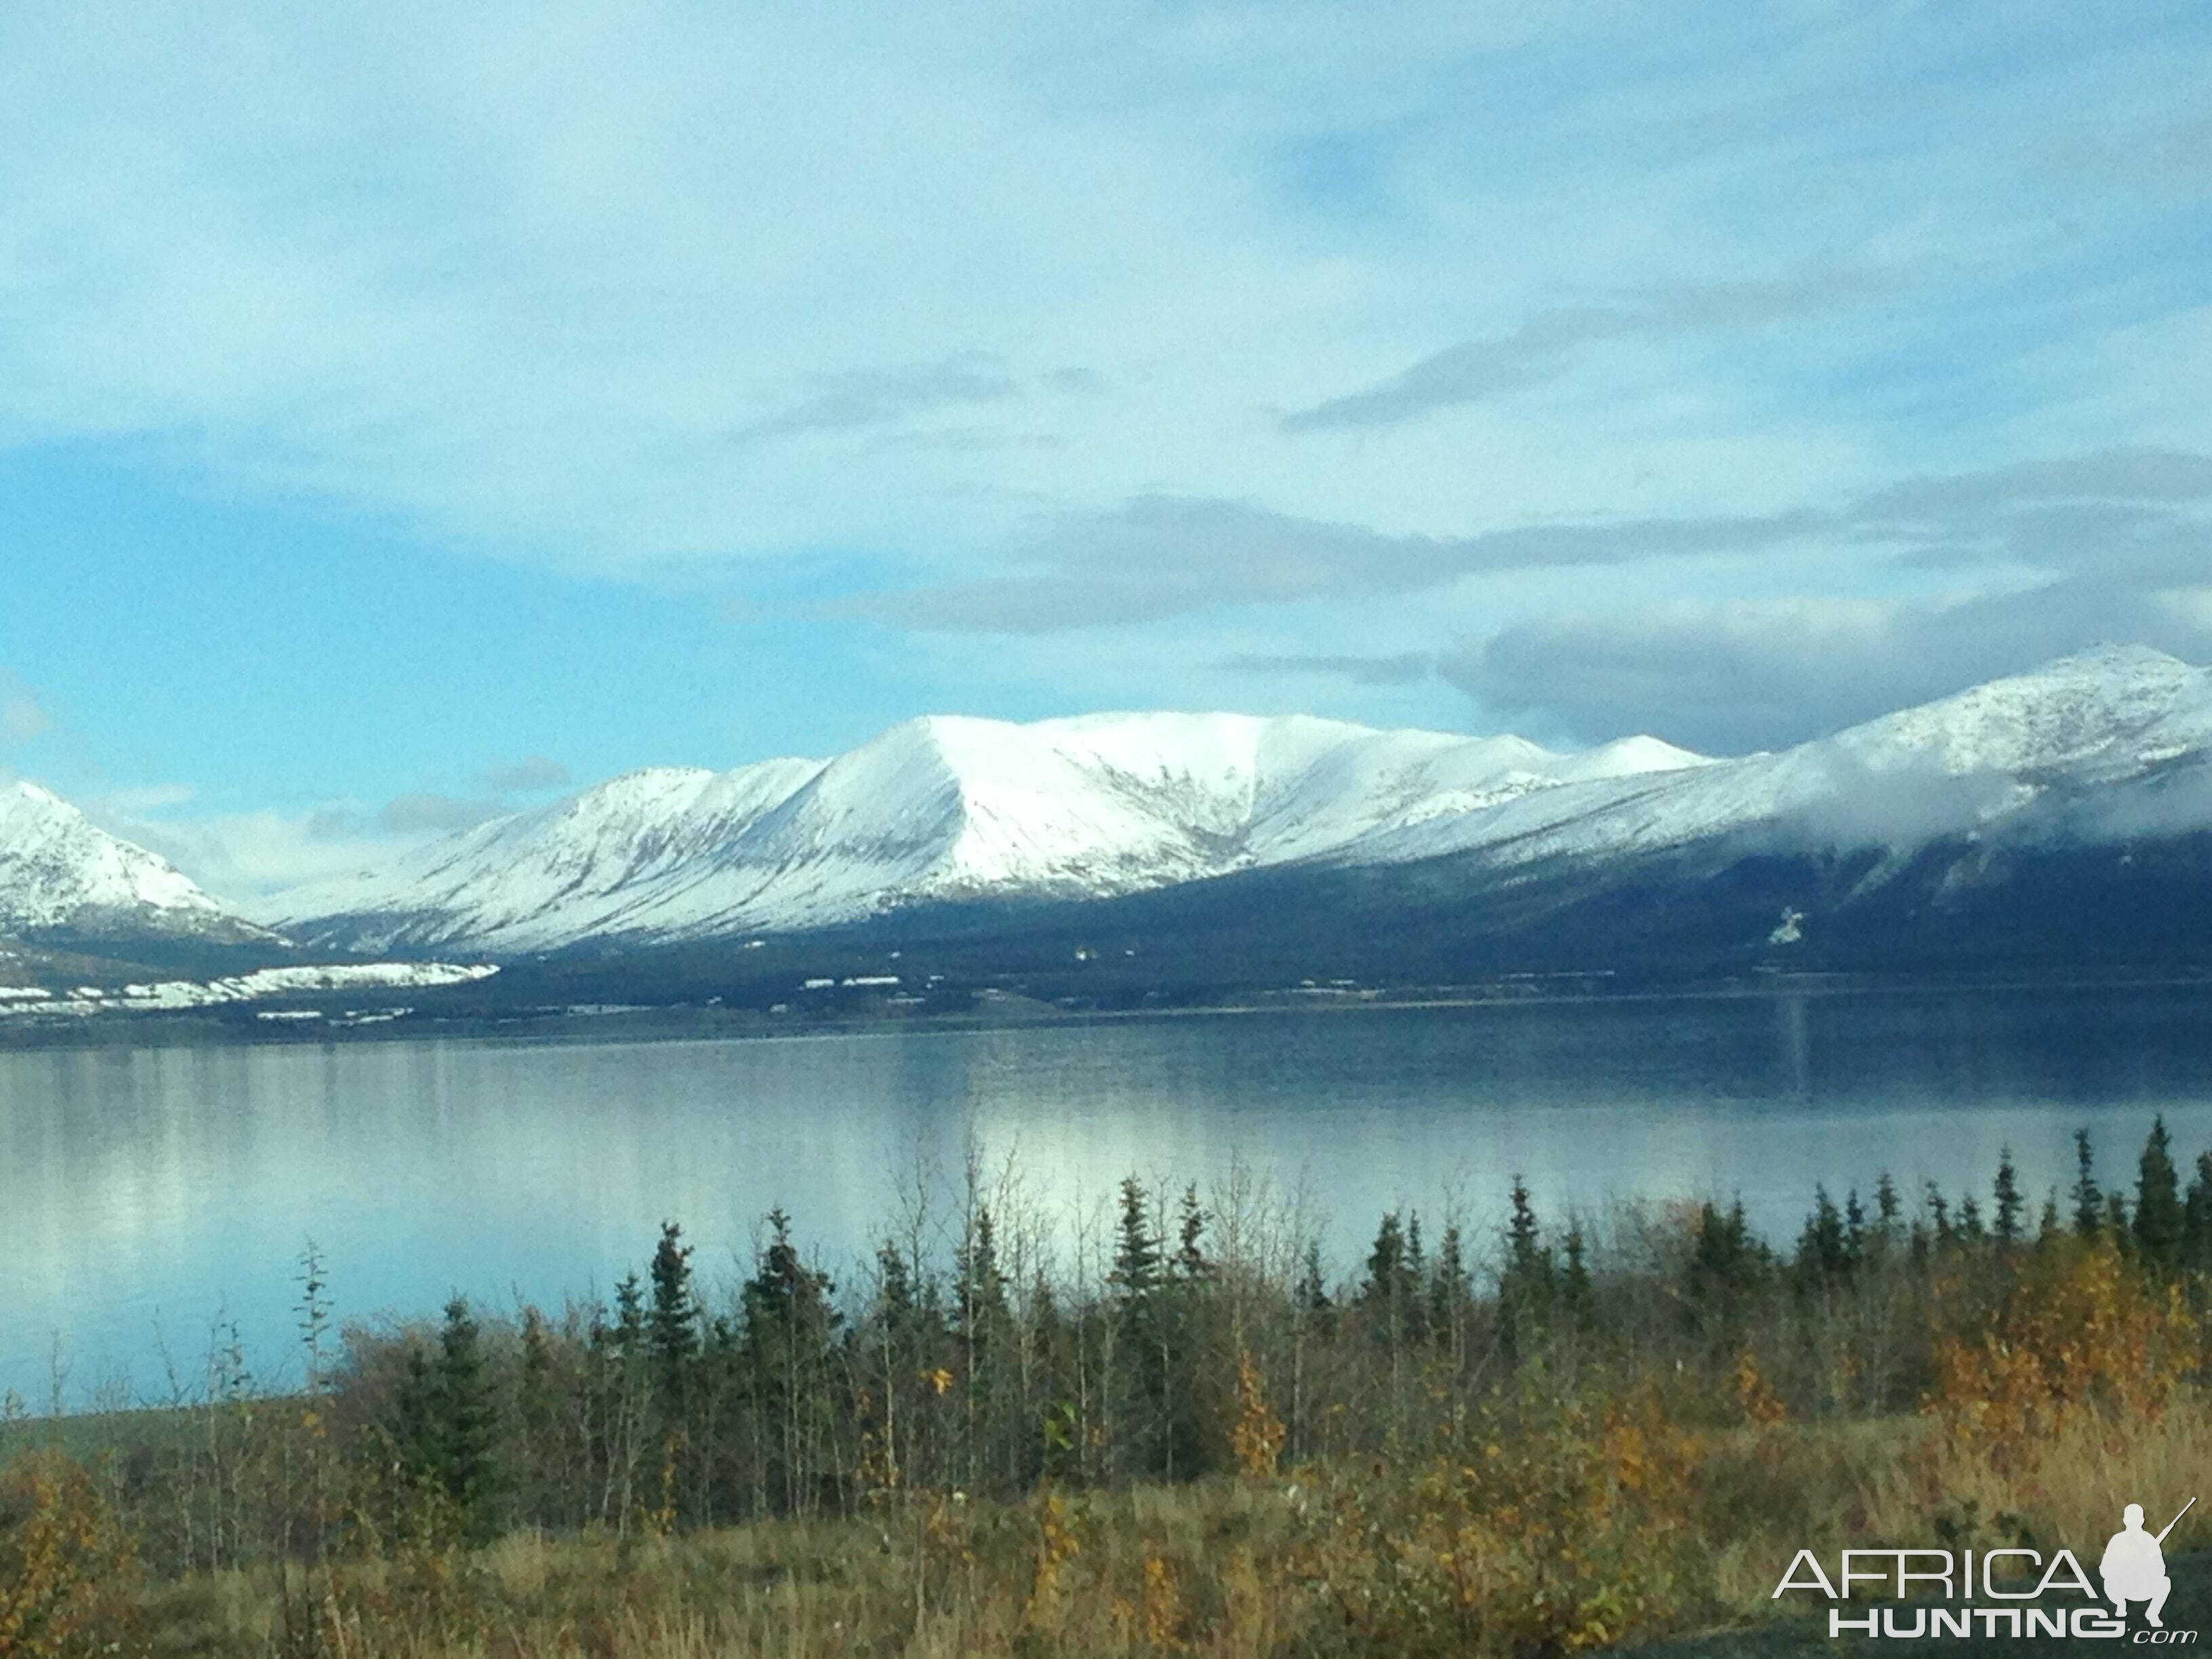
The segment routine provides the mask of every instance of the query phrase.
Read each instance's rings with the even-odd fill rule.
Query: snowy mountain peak
[[[265,931],[234,917],[166,860],[98,829],[77,809],[39,784],[15,780],[0,783],[0,933],[65,933],[92,938],[146,933],[231,939],[269,937]]]
[[[2206,672],[2158,651],[2142,647],[2106,646],[2051,662],[2031,672],[1985,683],[1947,698],[1885,716],[1838,734],[1834,742],[1871,765],[1933,764],[1946,773],[2022,772],[2072,765],[2135,745],[2163,722],[2203,709],[2209,697]]]
[[[1305,859],[1339,858],[1378,832],[1595,777],[1697,764],[1700,758],[1648,738],[1580,756],[1559,756],[1522,739],[1370,728],[1304,716],[1151,713],[1096,714],[1022,724],[946,714],[908,720],[833,760],[771,760],[723,774],[672,769],[633,773],[540,810],[496,821],[412,854],[391,869],[279,896],[272,919],[310,941],[361,949],[541,950],[590,939],[673,939],[827,925],[915,902],[985,896],[1099,897]]]

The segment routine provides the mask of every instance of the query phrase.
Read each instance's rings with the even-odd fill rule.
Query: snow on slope
[[[2036,827],[2045,798],[2110,799],[2212,828],[2212,772],[2146,805],[2148,790],[2194,757],[2212,761],[2212,679],[2154,650],[2108,647],[1780,752],[1711,762],[1646,737],[1562,756],[1517,738],[1380,730],[1310,718],[1176,714],[1099,715],[1023,725],[944,716],[907,722],[833,761],[776,760],[728,772],[642,771],[436,845],[387,870],[279,896],[275,920],[305,943],[370,951],[402,947],[489,952],[551,949],[587,939],[674,940],[830,925],[917,902],[979,896],[1100,897],[1296,861],[1375,865],[1470,853],[1503,868],[1555,858],[1607,860],[1728,836],[1791,848],[1878,846],[1905,853],[1934,837]]]
[[[233,915],[165,860],[97,829],[76,809],[39,785],[20,781],[0,783],[0,933],[58,930],[96,937],[143,934],[196,936],[229,940],[268,938],[266,932]]]
[[[826,925],[917,901],[986,896],[1102,896],[1340,852],[1377,834],[1436,817],[1467,814],[1572,780],[1701,765],[1701,758],[1644,738],[1580,756],[1558,756],[1521,739],[1387,731],[1303,717],[1150,714],[1097,715],[1024,725],[950,716],[910,720],[833,761],[775,760],[724,774],[667,769],[641,772],[434,845],[388,870],[280,896],[271,919],[307,942],[377,951],[398,946],[506,951],[554,948],[586,939],[672,939]]]
[[[112,992],[82,986],[59,994],[39,987],[0,987],[0,1015],[87,1017],[118,1012],[162,1012],[321,994],[441,988],[477,981],[499,971],[489,964],[374,963],[264,969],[208,981],[169,981],[128,984]]]
[[[2186,756],[2212,751],[2212,676],[2154,650],[2106,647],[1889,715],[1779,753],[1752,755],[1689,771],[1633,775],[1562,787],[1482,812],[1377,836],[1356,849],[1361,860],[1399,861],[1451,853],[1480,853],[1507,865],[1557,857],[1600,859],[1658,850],[1723,836],[1758,836],[1785,847],[1911,849],[1938,836],[1986,834],[2020,822],[2053,788],[2126,786]],[[2169,828],[2212,828],[2212,814],[2201,823],[2175,820]]]

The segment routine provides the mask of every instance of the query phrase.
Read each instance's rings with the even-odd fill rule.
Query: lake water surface
[[[742,1275],[764,1211],[781,1203],[803,1244],[845,1279],[894,1219],[917,1167],[935,1171],[941,1209],[971,1143],[994,1170],[1012,1158],[1029,1200],[1071,1227],[1133,1170],[1153,1184],[1218,1181],[1234,1164],[1307,1194],[1337,1275],[1349,1277],[1382,1210],[1407,1205],[1434,1218],[1453,1206],[1491,1238],[1517,1171],[1547,1216],[1638,1196],[1737,1195],[1771,1237],[1794,1237],[1816,1180],[1866,1193],[1886,1168],[1910,1199],[1929,1180],[1982,1191],[2007,1143],[2033,1194],[2071,1180],[2073,1128],[2091,1127],[2106,1180],[2126,1182],[2154,1113],[2164,1112],[2184,1171],[2212,1141],[2212,990],[1794,996],[1175,1018],[983,1030],[929,1030],[720,1042],[517,1043],[489,1040],[0,1052],[0,1384],[43,1410],[60,1383],[66,1403],[167,1394],[166,1363],[196,1384],[216,1320],[233,1320],[256,1368],[276,1376],[291,1354],[297,1258],[315,1240],[341,1316],[431,1313],[455,1289],[497,1307],[599,1294],[648,1255],[664,1218],[681,1221],[710,1282]]]

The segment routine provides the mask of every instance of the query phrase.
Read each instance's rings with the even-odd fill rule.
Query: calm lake
[[[742,1277],[764,1211],[781,1203],[807,1250],[848,1280],[926,1170],[939,1214],[950,1212],[968,1145],[1071,1236],[1132,1170],[1152,1184],[1217,1182],[1235,1165],[1307,1195],[1337,1276],[1350,1277],[1382,1210],[1410,1206],[1435,1222],[1454,1206],[1491,1247],[1512,1174],[1522,1173],[1546,1218],[1636,1196],[1738,1195],[1770,1237],[1794,1238],[1816,1180],[1866,1193],[1886,1168],[1912,1203],[1926,1181],[1982,1192],[2006,1143],[2034,1196],[2072,1179],[2072,1130],[2090,1127],[2107,1182],[2127,1182],[2154,1113],[2164,1112],[2184,1173],[2212,1140],[2212,990],[1806,996],[1178,1018],[1039,1027],[711,1042],[520,1043],[477,1041],[0,1052],[0,1382],[33,1408],[167,1395],[169,1370],[197,1387],[217,1321],[234,1321],[253,1368],[273,1377],[291,1368],[298,1257],[315,1240],[342,1318],[430,1313],[455,1289],[497,1308],[597,1294],[648,1256],[664,1217],[682,1222],[709,1284]]]

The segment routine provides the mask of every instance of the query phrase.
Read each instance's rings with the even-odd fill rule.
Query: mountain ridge
[[[1715,761],[1643,736],[1562,755],[1521,738],[1369,728],[1304,716],[1097,714],[1020,725],[952,715],[911,720],[830,761],[780,759],[726,773],[642,771],[489,826],[352,883],[283,896],[268,919],[315,945],[507,953],[819,930],[928,903],[1118,898],[1273,867],[1409,866],[1442,859],[1492,880],[1560,864],[1618,865],[1706,843],[1789,852],[1875,848],[1870,881],[1942,836],[2119,833],[2126,817],[2212,827],[2212,799],[2162,799],[2145,781],[2212,751],[2212,684],[2203,671],[2144,647],[2101,647],[1784,750]]]
[[[399,868],[277,896],[268,918],[308,943],[362,948],[544,949],[617,936],[657,943],[743,932],[784,932],[850,921],[905,904],[986,896],[1103,897],[1331,853],[1391,824],[1480,808],[1527,792],[1627,771],[1705,763],[1703,758],[1646,737],[1563,757],[1519,738],[1381,730],[1305,716],[1144,714],[1088,715],[1022,725],[954,715],[911,720],[830,761],[775,760],[718,775],[658,769],[631,774],[412,854]]]
[[[1121,915],[1218,914],[1222,927],[1275,927],[1241,895],[1269,894],[1267,903],[1364,906],[1362,927],[1425,926],[1423,906],[1478,927],[1540,914],[1516,889],[1585,907],[1594,895],[1665,889],[1684,908],[1756,862],[1814,873],[1822,904],[1854,905],[1895,881],[1933,916],[1964,886],[2000,881],[2007,863],[2055,872],[2066,849],[2184,842],[2212,831],[2212,676],[2155,650],[2104,646],[1778,751],[1713,760],[1644,736],[1561,753],[1517,737],[1379,729],[1304,715],[1098,714],[1022,724],[954,715],[920,716],[828,759],[784,757],[722,772],[681,767],[644,768],[407,852],[385,866],[281,894],[250,916],[226,909],[163,860],[99,830],[66,802],[33,784],[0,786],[0,933],[201,939],[355,957],[398,953],[511,961],[584,948],[600,953],[812,935],[939,911],[971,932],[1012,906],[1075,917],[1102,903]],[[1797,891],[1780,878],[1737,885],[1743,893]],[[2157,866],[2186,885],[2195,864],[2169,858]],[[1756,904],[1727,925],[1744,933]]]

